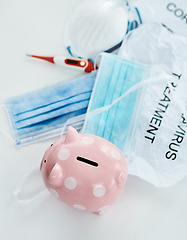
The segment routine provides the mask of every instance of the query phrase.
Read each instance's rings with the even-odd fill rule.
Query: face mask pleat
[[[91,73],[82,76],[73,80],[68,81],[64,82],[35,91],[7,99],[5,103],[11,110],[11,115],[15,115],[42,108],[54,103],[60,102],[67,99],[71,98],[80,94],[92,91],[93,86],[95,77],[95,73]]]
[[[80,110],[88,107],[89,100],[85,100],[80,102],[71,104],[61,108],[57,109],[53,111],[47,112],[43,114],[21,121],[15,123],[15,124],[17,128],[18,129],[32,125],[48,120],[61,116],[65,114]]]
[[[85,109],[78,110],[71,113],[65,114],[62,116],[61,116],[48,120],[19,129],[16,129],[15,133],[15,137],[17,145],[21,145],[27,143],[38,141],[43,139],[56,136],[61,134],[62,129],[64,125],[67,121],[68,120],[74,117],[85,114],[87,110],[87,108],[83,108]],[[79,129],[75,128],[78,130],[81,130]],[[34,132],[34,136],[33,134]]]
[[[108,125],[104,125],[104,129],[103,136],[104,138],[109,139],[111,138],[112,132],[108,131],[110,129],[112,130],[115,124],[115,117],[118,111],[119,103],[115,105],[108,111],[107,112],[107,121],[108,119],[107,124]],[[113,100],[117,99],[119,97],[123,94],[124,90],[123,92],[124,86],[126,81],[125,81],[128,70],[126,66],[122,66],[124,67],[121,67],[118,73],[118,79],[117,83],[113,96],[112,101],[109,103],[111,104]]]
[[[117,87],[118,81],[118,76],[120,71],[121,65],[121,63],[119,62],[117,62],[112,65],[114,65],[112,73],[108,83],[108,85],[106,85],[105,99],[103,103],[102,102],[102,106],[106,106],[110,104],[112,102],[113,98],[113,96]],[[107,121],[108,113],[109,113],[108,111],[101,114],[100,114],[98,123],[97,128],[97,132],[95,133],[99,136],[103,137],[105,129],[105,124]],[[117,79],[116,77],[117,75]],[[108,67],[108,64],[107,65]]]
[[[73,80],[68,81],[45,88],[9,99],[5,100],[6,107],[11,125],[16,141],[16,145],[23,145],[59,135],[60,135],[63,127],[67,120],[78,116],[86,113],[93,86],[95,81],[96,72],[92,72],[92,73],[84,75]],[[78,130],[80,130],[80,125]]]
[[[111,135],[109,138],[110,141],[115,143],[118,144],[118,145],[120,149],[124,149],[125,144],[128,134],[133,117],[133,114],[136,108],[135,108],[138,98],[138,92],[141,90],[139,89],[135,91],[130,93],[127,97],[120,101],[117,105],[118,108],[115,115],[113,115],[114,121],[113,126],[111,129]],[[125,77],[124,82],[124,84],[121,95],[124,93],[131,87],[135,84],[142,80],[142,73],[143,69],[137,69],[131,66],[130,65],[127,69],[126,79]],[[118,140],[118,136],[120,136],[120,141]],[[123,130],[122,134],[120,134],[122,129]]]
[[[108,62],[109,60],[108,64],[112,66],[104,71],[98,72],[97,77],[98,78],[102,78],[106,80],[104,81],[98,81],[98,84],[96,84],[95,83],[94,88],[96,92],[100,89],[102,89],[102,93],[99,97],[95,95],[92,95],[91,99],[92,105],[91,103],[89,111],[93,111],[92,110],[97,108],[104,103],[106,94],[107,93],[107,89],[110,79],[110,75],[112,75],[113,69],[113,61],[109,59]],[[90,124],[91,129],[92,127],[91,131],[96,132],[97,130],[97,124]],[[100,118],[100,115],[95,115],[93,118],[94,123],[95,123],[99,122]]]
[[[89,100],[91,95],[91,91],[89,92],[83,93],[78,95],[71,98],[69,98],[59,102],[53,103],[47,106],[37,109],[25,112],[14,116],[14,118],[15,122],[24,121],[24,120],[44,114],[46,114],[50,112],[55,111],[63,107],[67,107],[73,103],[77,103],[82,101]]]
[[[150,68],[142,64],[137,63],[122,59],[114,55],[110,54],[103,54],[98,74],[89,105],[86,120],[84,124],[83,132],[96,135],[104,138],[110,141],[123,151],[126,143],[126,140],[129,139],[130,130],[136,119],[137,118],[141,102],[139,97],[142,96],[142,88],[140,87],[133,91],[128,94],[117,103],[107,110],[104,110],[116,100],[126,93],[130,89],[141,81],[149,76],[150,72]],[[98,110],[103,107],[103,111],[95,115],[91,115],[94,110]]]

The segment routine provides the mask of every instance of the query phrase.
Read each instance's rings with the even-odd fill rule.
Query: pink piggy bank
[[[102,213],[117,200],[123,190],[127,180],[127,165],[124,157],[121,151],[114,145],[110,142],[100,137],[87,134],[79,134],[73,127],[69,127],[66,136],[59,139],[47,149],[42,160],[40,169],[46,186],[53,196],[73,207],[77,209],[84,210],[100,214]]]

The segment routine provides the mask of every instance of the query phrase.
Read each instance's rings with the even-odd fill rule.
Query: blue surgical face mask
[[[149,66],[126,60],[111,54],[102,54],[102,57],[94,87],[90,101],[86,118],[83,129],[84,133],[94,134],[109,140],[124,152],[125,146],[130,145],[132,147],[135,134],[143,97],[145,89],[145,81],[148,80],[156,81],[160,78],[152,79],[152,70]]]
[[[48,137],[52,137],[61,134],[61,129],[67,120],[80,115],[86,113],[87,108],[91,94],[96,74],[94,71],[93,73],[87,74],[73,80],[68,81],[22,95],[7,99],[5,102],[11,124],[17,145],[22,145],[41,140]],[[77,131],[80,126],[81,125],[77,124]],[[76,122],[75,127],[76,129]]]

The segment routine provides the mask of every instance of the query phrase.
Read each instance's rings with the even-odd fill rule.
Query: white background
[[[54,139],[48,140],[18,149],[10,137],[11,131],[3,105],[1,103],[0,112],[0,187],[1,192],[0,199],[0,240],[31,240],[35,239],[42,240],[52,239],[57,240],[61,239],[74,240],[110,239],[127,240],[179,240],[187,239],[187,178],[170,188],[159,189],[138,178],[130,176],[125,190],[118,202],[107,212],[101,216],[76,210],[58,201],[48,194],[42,195],[30,202],[24,203],[17,200],[13,195],[16,186],[26,173],[34,169],[38,169],[43,155],[47,147]],[[64,45],[64,27],[71,10],[82,0],[31,0],[0,0],[0,99],[2,103],[5,98],[10,97],[69,79],[81,73],[58,67],[49,63],[24,57],[26,53],[45,55],[67,55]],[[34,175],[29,185],[25,187],[26,195],[31,196],[33,189],[41,185],[41,179]]]

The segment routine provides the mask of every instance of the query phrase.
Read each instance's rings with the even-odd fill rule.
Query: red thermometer
[[[87,60],[74,58],[69,58],[61,56],[49,57],[45,56],[29,55],[27,53],[27,57],[28,56],[40,59],[45,60],[54,64],[56,64],[60,66],[63,66],[72,68],[81,70],[88,73],[94,70],[94,65],[91,60]]]

